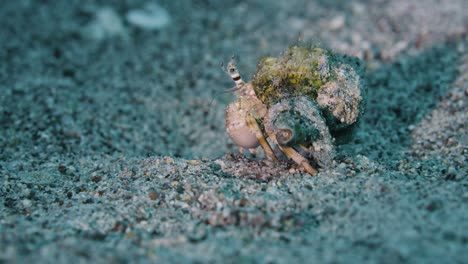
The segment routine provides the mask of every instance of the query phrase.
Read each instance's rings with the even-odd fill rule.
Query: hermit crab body
[[[267,139],[272,143],[277,146],[280,151],[300,165],[310,174],[315,175],[317,171],[312,164],[326,167],[331,165],[335,154],[334,135],[341,134],[355,126],[364,111],[364,87],[362,75],[363,66],[358,59],[336,54],[321,48],[294,46],[285,51],[279,58],[271,57],[264,58],[259,64],[253,80],[247,83],[243,81],[235,65],[233,58],[227,66],[227,71],[236,84],[235,91],[238,99],[226,108],[226,130],[235,143],[242,149],[247,148],[251,153],[255,153],[255,148],[261,144],[268,159],[276,161],[277,158]]]

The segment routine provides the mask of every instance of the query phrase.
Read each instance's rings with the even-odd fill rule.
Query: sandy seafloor
[[[138,10],[147,5],[147,1],[49,0],[1,1],[0,10],[0,263],[355,263],[468,263],[468,179],[467,175],[468,21],[468,2],[464,0],[273,1],[159,0],[158,15],[142,24],[128,18],[130,10]],[[335,165],[321,169],[317,178],[303,174],[290,161],[272,164],[239,156],[224,127],[224,107],[235,98],[224,90],[234,86],[218,64],[236,53],[240,70],[245,79],[250,79],[260,57],[278,54],[299,39],[362,58],[367,64],[368,101],[366,114],[349,144],[339,146]]]

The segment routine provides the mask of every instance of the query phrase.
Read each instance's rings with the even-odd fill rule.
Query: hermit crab
[[[253,155],[259,144],[263,149],[267,158],[273,161],[279,160],[270,143],[282,153],[302,167],[311,175],[317,175],[317,166],[326,167],[332,164],[335,154],[335,137],[348,133],[357,123],[364,112],[365,96],[365,87],[362,75],[364,66],[359,59],[335,53],[319,47],[294,45],[277,57],[267,57],[261,60],[253,79],[249,82],[244,82],[236,66],[234,56],[225,69],[235,83],[234,91],[237,99],[227,106],[225,114],[225,123],[228,134],[239,147],[241,154],[246,147]]]

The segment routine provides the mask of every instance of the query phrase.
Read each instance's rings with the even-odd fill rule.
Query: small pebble
[[[61,164],[58,166],[58,170],[61,174],[65,174],[67,169],[65,165]]]
[[[343,15],[338,15],[331,20],[328,25],[329,29],[333,31],[337,31],[343,28],[345,24],[345,16]]]
[[[245,207],[243,206],[247,205],[247,201],[248,203],[247,199],[243,198],[241,199],[240,199],[238,203],[240,207]]]
[[[102,180],[102,176],[93,176],[91,179],[91,181],[96,183],[101,181]]]
[[[191,160],[186,162],[188,163],[186,164],[193,166],[197,166],[202,164],[202,162],[198,160]]]
[[[172,181],[171,183],[171,187],[172,185],[173,187],[178,185],[180,183],[177,181]]]
[[[355,2],[357,3],[352,3],[351,6],[352,13],[355,15],[362,15],[366,10],[366,6],[360,3],[359,3]]]
[[[28,208],[32,206],[32,201],[28,199],[25,199],[21,201],[23,206],[23,207]]]
[[[170,157],[166,157],[165,159],[165,163],[169,165],[174,163],[174,159],[173,159]]]
[[[193,198],[189,195],[185,195],[185,193],[183,196],[182,194],[180,198],[185,201],[191,201],[192,199]]]

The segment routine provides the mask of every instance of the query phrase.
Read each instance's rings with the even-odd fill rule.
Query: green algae
[[[265,58],[260,62],[256,73],[252,81],[256,94],[261,101],[268,105],[274,104],[284,97],[299,95],[303,95],[308,96],[314,99],[317,97],[317,91],[326,83],[332,80],[328,58],[332,52],[316,47],[311,48],[299,46],[294,46],[284,52],[280,58],[269,57]]]

